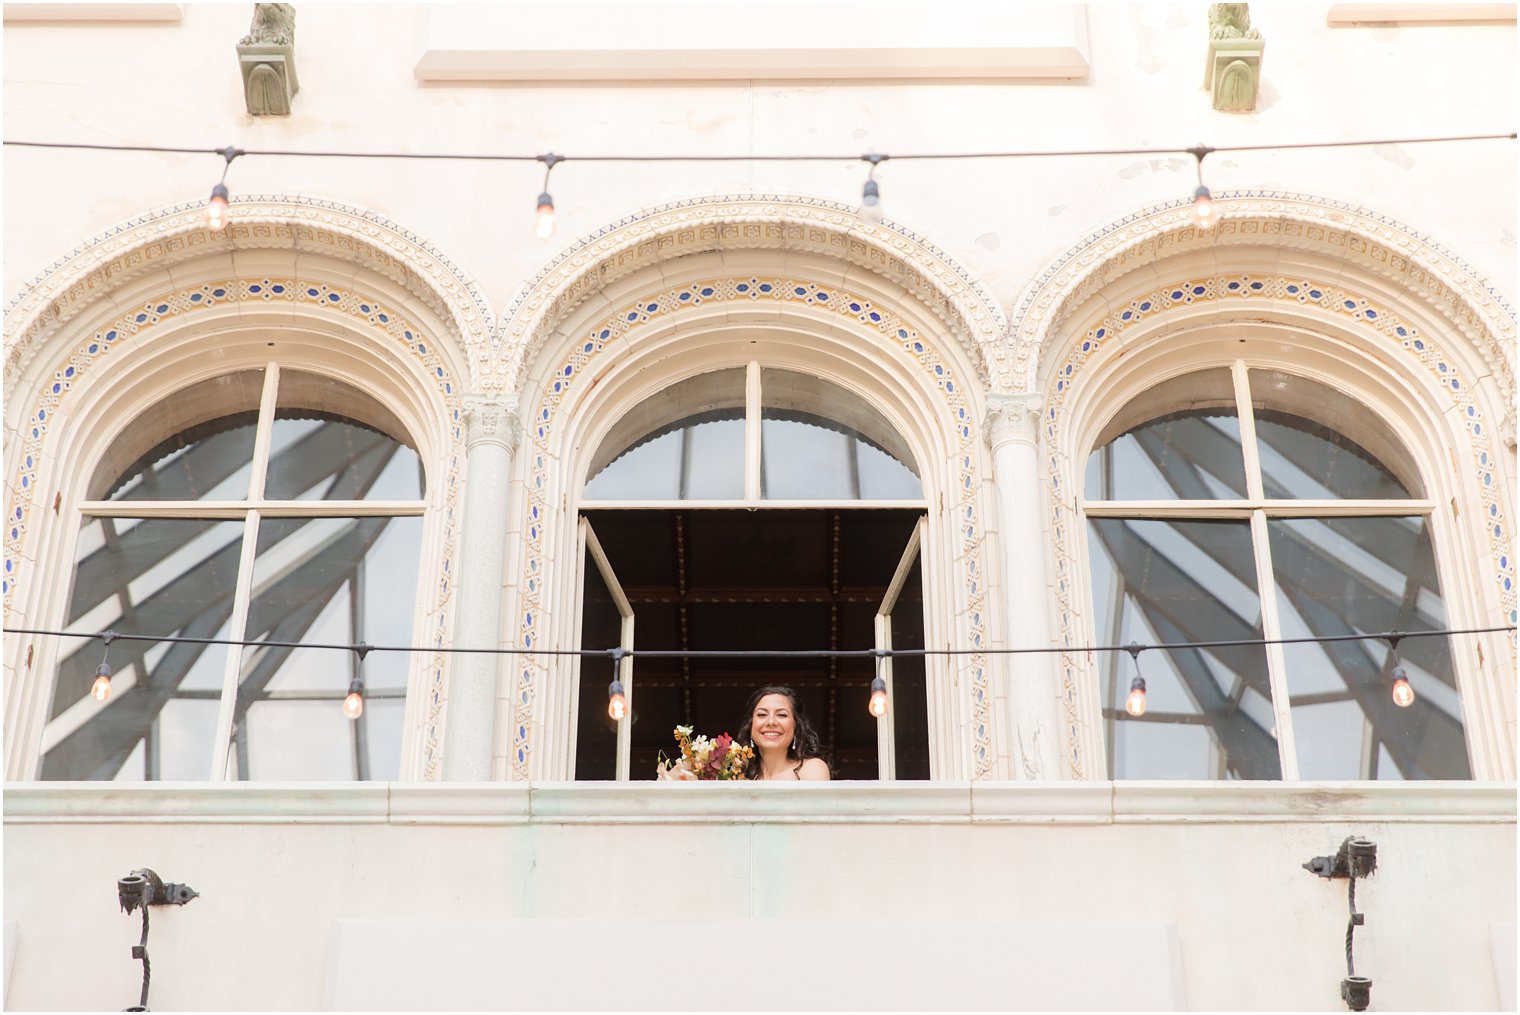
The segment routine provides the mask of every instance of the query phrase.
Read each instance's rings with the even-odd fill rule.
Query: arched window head
[[[591,463],[584,498],[599,501],[761,500],[774,501],[920,501],[924,495],[909,447],[885,417],[859,395],[822,377],[752,364],[698,375],[669,386],[624,415],[602,441]]]
[[[43,779],[397,779],[409,658],[403,653],[367,654],[272,643],[409,644],[415,604],[425,478],[419,457],[403,427],[381,401],[346,381],[272,365],[211,378],[177,391],[131,421],[111,443],[93,472],[81,518],[66,625],[70,631],[152,636],[147,640],[118,640],[104,652],[111,685],[102,700],[95,679],[103,655],[100,641],[65,641],[44,737],[40,774]],[[355,679],[362,683],[364,706],[357,719],[345,717],[343,703]],[[247,647],[160,640],[168,637],[261,642]]]
[[[1186,649],[1102,653],[1100,676],[1110,775],[1115,778],[1408,779],[1470,778],[1460,699],[1445,637],[1406,637],[1397,642],[1347,636],[1437,630],[1447,627],[1432,537],[1433,509],[1413,458],[1391,427],[1365,404],[1322,380],[1240,362],[1163,380],[1128,402],[1103,429],[1087,462],[1084,486],[1096,640],[1103,645],[1336,639],[1269,646],[1225,644]],[[1135,677],[1145,680],[1143,712],[1129,698]],[[1394,685],[1402,674],[1413,697]]]

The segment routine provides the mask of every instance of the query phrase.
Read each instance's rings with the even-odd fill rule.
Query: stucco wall
[[[241,159],[227,176],[232,195],[301,194],[376,210],[426,238],[476,278],[499,310],[559,249],[641,208],[699,195],[778,192],[857,202],[866,167],[853,156],[866,152],[1041,150],[1273,143],[1507,131],[1515,123],[1514,26],[1328,27],[1323,4],[1257,4],[1251,17],[1266,40],[1261,98],[1254,115],[1215,113],[1201,84],[1207,48],[1206,4],[1070,5],[1075,19],[1085,19],[1089,72],[1083,79],[904,83],[837,79],[826,64],[811,81],[619,84],[418,82],[414,70],[430,35],[424,5],[298,5],[296,57],[301,86],[291,117],[247,116],[234,45],[247,29],[248,5],[186,4],[180,22],[121,24],[11,22],[5,27],[5,131],[9,139],[333,150],[595,154],[845,154],[838,163],[563,164],[552,174],[561,230],[546,244],[532,237],[532,212],[543,174],[539,163],[358,162],[333,159]],[[1150,204],[1189,197],[1195,184],[1191,157],[888,162],[879,172],[885,214],[937,243],[1007,304],[1047,263],[1097,229]],[[1220,154],[1205,163],[1215,190],[1283,190],[1350,201],[1400,220],[1449,247],[1508,289],[1514,266],[1514,144],[1387,146],[1354,150]],[[4,291],[9,295],[72,246],[149,208],[205,199],[222,168],[219,157],[11,150],[6,151]],[[699,6],[704,20],[729,18],[732,37],[743,40],[756,10],[813,43],[807,4]],[[631,49],[667,46],[676,32],[654,9],[630,20],[623,38]],[[845,47],[891,43],[892,20],[863,10]],[[573,33],[574,13],[545,32]]]
[[[502,1008],[594,993],[606,1007],[808,1007],[808,997],[836,1001],[857,982],[859,1007],[917,1007],[930,989],[977,1006],[1339,1010],[1347,882],[1317,879],[1299,866],[1356,833],[1378,843],[1378,872],[1358,885],[1357,973],[1372,977],[1375,1009],[1494,1009],[1513,1001],[1514,851],[1514,787],[1442,784],[1398,786],[1091,783],[1050,786],[949,783],[903,788],[844,783],[813,786],[368,785],[361,787],[7,787],[5,912],[15,949],[7,1008],[112,1009],[136,1000],[141,967],[128,956],[140,922],[117,911],[115,879],[142,865],[202,893],[184,908],[154,908],[149,944],[154,1009],[304,1009],[350,1005]],[[757,940],[774,932],[797,975],[779,997],[753,987]],[[680,944],[705,919],[741,936],[738,946]],[[723,981],[730,995],[681,999],[681,983]],[[936,942],[962,935],[964,970],[944,965]],[[863,933],[875,933],[876,969],[858,967]],[[504,943],[486,966],[470,964],[482,941]],[[1016,976],[1010,993],[997,988],[1000,961]]]

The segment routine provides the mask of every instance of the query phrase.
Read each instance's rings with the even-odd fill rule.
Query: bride
[[[749,742],[755,750],[755,757],[749,761],[745,774],[748,779],[781,780],[827,780],[831,779],[829,766],[823,758],[817,734],[800,710],[795,692],[786,686],[768,686],[760,689],[751,697],[745,723],[736,739],[741,743]]]

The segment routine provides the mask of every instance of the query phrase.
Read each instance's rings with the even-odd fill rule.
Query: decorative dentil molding
[[[500,355],[482,380],[483,390],[514,390],[559,325],[574,309],[618,279],[661,262],[708,251],[743,249],[773,249],[814,253],[871,270],[909,293],[942,322],[985,379],[1003,373],[1005,321],[999,307],[988,291],[945,253],[923,237],[895,223],[866,223],[851,206],[819,199],[779,195],[742,195],[701,198],[653,207],[613,223],[567,249],[526,286],[501,317]]]
[[[90,240],[54,261],[7,303],[4,320],[5,372],[8,382],[26,369],[36,352],[57,330],[113,291],[141,277],[186,262],[247,249],[281,249],[326,255],[371,270],[403,287],[452,328],[473,370],[485,358],[495,320],[481,288],[426,240],[373,212],[314,198],[278,196],[244,196],[231,201],[231,224],[219,235],[206,228],[203,203],[177,205],[135,217]]]
[[[465,446],[467,451],[480,444],[494,444],[511,453],[519,446],[522,436],[519,404],[519,396],[515,393],[498,395],[467,394],[463,398],[462,418],[465,425]]]
[[[984,432],[989,448],[995,450],[1006,443],[1019,443],[1038,448],[1040,434],[1039,421],[1044,405],[1044,396],[1037,392],[1006,393],[994,392],[987,396],[987,409],[984,422]]]
[[[1440,313],[1477,351],[1506,392],[1515,391],[1516,318],[1512,306],[1495,285],[1433,240],[1390,218],[1345,202],[1299,194],[1248,191],[1215,194],[1220,220],[1212,231],[1201,234],[1190,222],[1190,201],[1180,200],[1148,207],[1109,225],[1069,250],[1026,288],[1011,315],[1009,342],[1016,381],[1008,390],[1022,390],[1033,384],[1042,362],[1063,354],[1062,331],[1070,316],[1091,297],[1131,271],[1189,252],[1228,247],[1277,246],[1317,253],[1389,281]]]

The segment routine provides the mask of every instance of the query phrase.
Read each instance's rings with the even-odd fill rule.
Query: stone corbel
[[[1261,66],[1264,42],[1257,30],[1251,28],[1247,4],[1212,4],[1209,15],[1210,33],[1208,56],[1203,87],[1211,93],[1213,109],[1226,112],[1247,113],[1255,111],[1259,92]]]
[[[244,89],[247,112],[253,116],[290,115],[293,97],[299,89],[294,58],[295,11],[293,5],[286,3],[256,3],[254,16],[250,31],[237,46]]]

